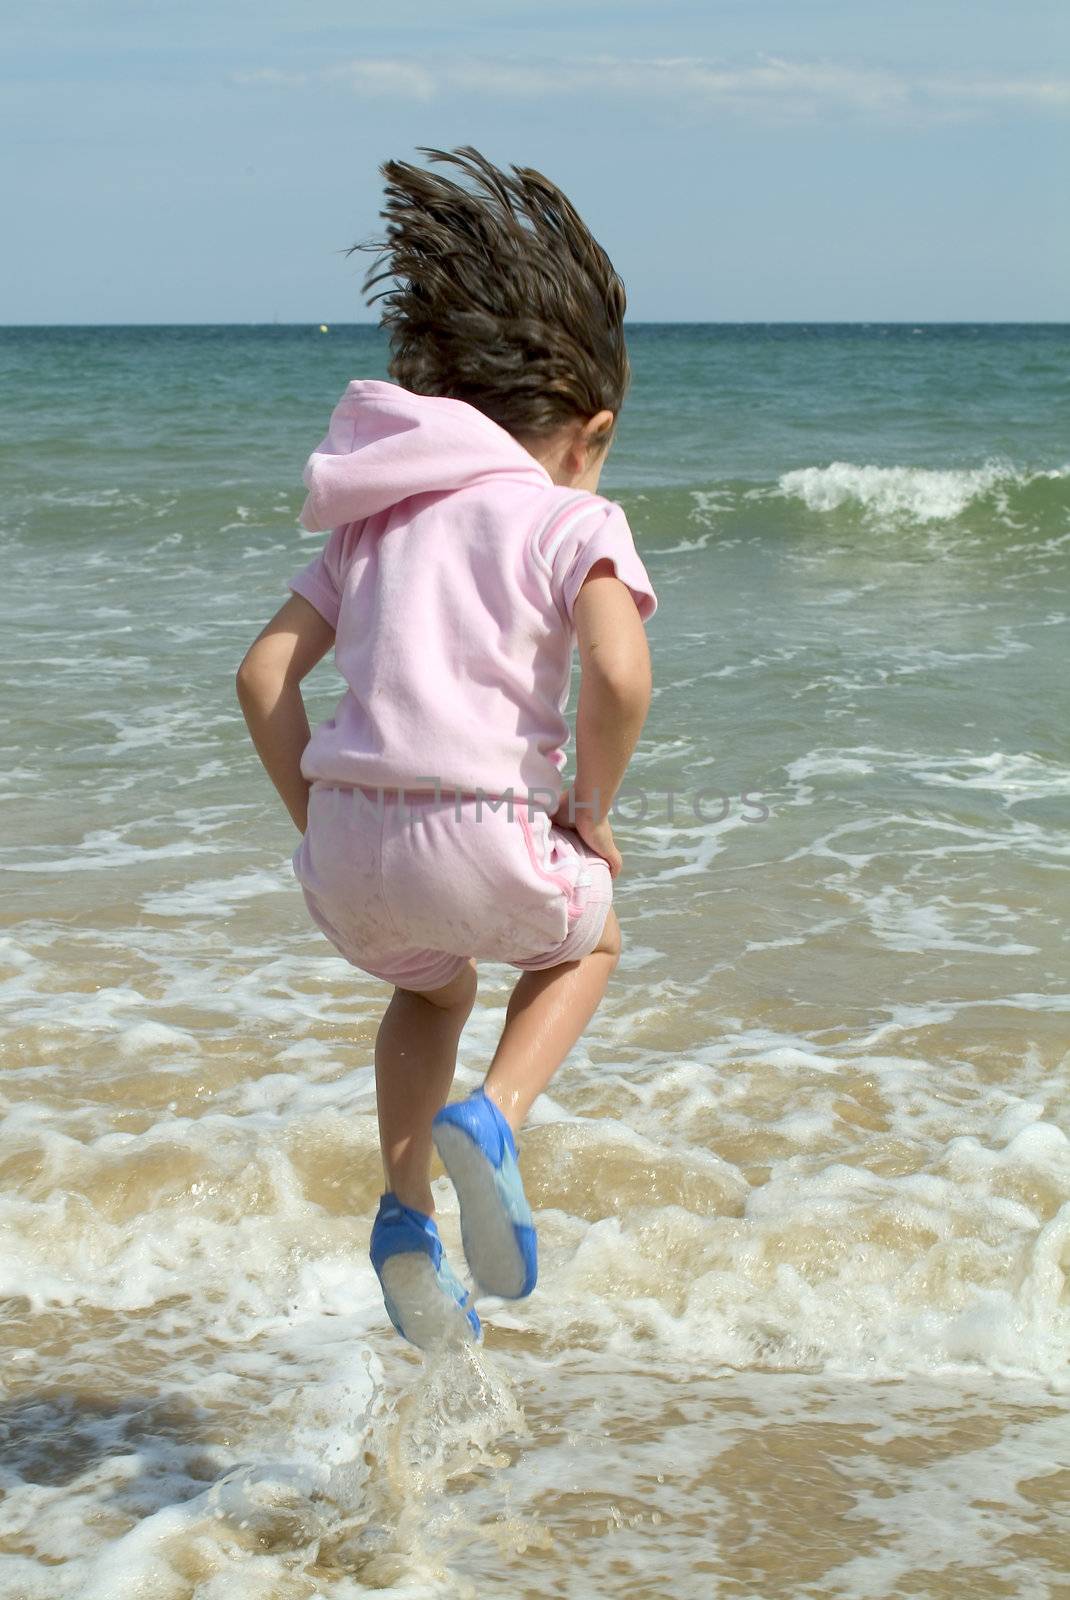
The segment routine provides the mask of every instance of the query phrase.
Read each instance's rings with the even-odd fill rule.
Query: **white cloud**
[[[449,58],[432,62],[407,57],[358,58],[309,73],[287,73],[268,68],[233,75],[237,83],[285,87],[335,81],[361,94],[425,101],[458,93],[496,99],[529,100],[584,94],[685,104],[691,109],[800,118],[832,113],[888,120],[947,120],[1013,107],[1024,110],[1061,111],[1070,107],[1070,79],[910,74],[888,69],[821,61],[795,61],[767,56],[747,65],[728,65],[693,56],[642,59],[606,56],[584,58],[542,59]]]
[[[289,73],[273,68],[262,68],[232,73],[231,80],[242,85],[263,85],[286,87],[301,87],[309,81],[309,75],[304,73]]]
[[[413,61],[398,59],[358,59],[323,69],[320,76],[323,81],[341,81],[361,93],[427,101],[435,95],[437,85],[432,71]]]

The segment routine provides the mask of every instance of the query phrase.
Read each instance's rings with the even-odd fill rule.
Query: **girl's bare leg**
[[[597,1009],[619,957],[621,945],[619,925],[611,907],[598,945],[586,957],[549,969],[522,973],[510,1000],[503,1032],[484,1085],[485,1093],[497,1103],[515,1133],[519,1129],[536,1097],[544,1090]]]
[[[378,1121],[386,1187],[404,1204],[431,1216],[434,1210],[429,1180],[432,1119],[446,1102],[455,1072],[458,1041],[474,1002],[478,982],[474,963],[443,989],[422,993],[397,988],[386,1009],[376,1038],[375,1057]]]

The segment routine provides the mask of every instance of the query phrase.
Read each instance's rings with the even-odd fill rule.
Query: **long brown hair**
[[[402,161],[384,162],[386,238],[349,247],[380,252],[363,282],[367,303],[384,300],[380,322],[390,333],[392,380],[417,393],[464,399],[515,436],[543,437],[565,423],[606,409],[618,415],[631,377],[624,335],[625,289],[609,258],[563,192],[536,169],[512,166],[510,177],[469,145],[450,152],[418,146],[432,161],[452,163],[473,181],[473,188]],[[392,288],[369,293],[382,280],[395,280]]]

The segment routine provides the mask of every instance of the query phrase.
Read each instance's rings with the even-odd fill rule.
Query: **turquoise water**
[[[634,377],[605,486],[706,486],[729,478],[772,482],[784,471],[841,459],[862,463],[953,469],[975,467],[997,458],[1027,470],[1064,465],[1070,444],[1070,330],[1064,325],[664,325],[628,329]],[[172,482],[179,467],[250,477],[268,488],[290,489],[329,409],[351,376],[387,377],[387,341],[377,327],[336,325],[326,337],[306,326],[0,328],[1,412],[5,477],[18,483],[35,450],[49,450],[51,485],[111,483],[108,473],[128,471],[131,454],[153,447],[157,460],[143,463],[144,482]]]
[[[341,961],[308,921],[287,862],[297,838],[249,746],[232,687],[236,664],[321,539],[298,528],[302,467],[351,377],[387,377],[383,337],[360,326],[0,329],[0,538],[3,542],[4,1096],[0,1257],[7,1496],[0,1508],[0,1589],[21,1596],[454,1594],[675,1595],[1057,1595],[1065,1579],[1057,1475],[1070,1389],[1067,918],[1070,329],[1038,326],[657,326],[630,329],[634,381],[601,489],[624,504],[661,602],[650,629],[657,692],[616,830],[626,863],[616,891],[626,950],[605,1005],[525,1131],[521,1158],[543,1241],[543,1279],[528,1303],[481,1307],[488,1340],[474,1367],[425,1371],[387,1327],[365,1251],[379,1186],[370,1050],[385,992]],[[459,1084],[479,1081],[509,996],[509,971],[489,965],[461,1051]],[[307,683],[312,719],[331,712],[340,684],[328,659]],[[464,1269],[449,1187],[436,1180],[447,1252]]]

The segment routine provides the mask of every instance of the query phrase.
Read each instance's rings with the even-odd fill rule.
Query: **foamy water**
[[[526,1303],[480,1302],[487,1340],[479,1350],[425,1363],[388,1326],[366,1248],[380,1186],[371,1048],[386,992],[348,967],[308,922],[287,862],[296,839],[249,749],[233,693],[233,668],[312,545],[296,530],[300,473],[255,465],[239,475],[208,430],[190,459],[142,460],[107,428],[88,484],[13,479],[5,520],[6,757],[0,793],[7,886],[0,964],[5,1005],[0,1252],[3,1381],[0,1594],[15,1600],[261,1600],[363,1595],[863,1597],[1065,1595],[1070,1327],[1070,1170],[1065,879],[1070,758],[1065,739],[1067,484],[1063,465],[1007,457],[983,439],[972,464],[845,459],[835,439],[808,464],[659,485],[642,441],[659,420],[638,394],[618,487],[663,604],[651,630],[658,690],[618,828],[625,955],[597,1020],[532,1114],[521,1158],[541,1237],[541,1284]],[[511,973],[489,965],[460,1051],[459,1090],[479,1082],[503,1020]],[[454,1198],[441,1174],[434,1181],[448,1255],[463,1270]],[[308,684],[312,717],[330,712],[338,683],[326,662]],[[176,426],[150,405],[138,429]]]

